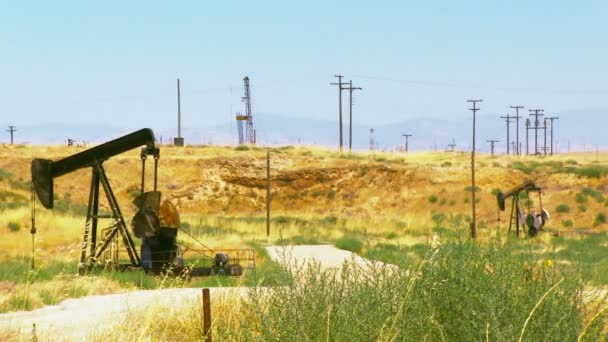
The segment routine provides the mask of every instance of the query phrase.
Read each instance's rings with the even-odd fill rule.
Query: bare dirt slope
[[[231,147],[210,147],[196,146],[181,148],[162,146],[159,173],[159,190],[176,204],[182,214],[258,215],[265,211],[266,151],[271,151],[271,172],[272,206],[275,213],[373,217],[380,215],[401,215],[412,212],[428,216],[435,212],[467,215],[470,210],[470,156],[466,153],[367,153],[339,154],[325,149],[297,147],[236,149]],[[496,202],[493,190],[498,189],[506,190],[528,179],[534,179],[544,190],[543,204],[553,213],[559,204],[568,204],[572,211],[557,215],[555,222],[558,226],[563,219],[573,220],[577,226],[592,226],[594,214],[603,209],[605,203],[599,200],[575,201],[580,188],[587,187],[604,193],[608,187],[608,176],[603,174],[596,177],[580,177],[566,170],[571,169],[575,171],[585,167],[608,169],[595,155],[578,154],[570,156],[559,156],[543,159],[480,155],[477,162],[478,208],[479,219],[489,224],[496,222]],[[6,146],[0,149],[0,189],[4,198],[18,197],[27,206],[30,160],[35,157],[46,157],[54,160],[79,152],[82,148],[35,146]],[[133,209],[128,203],[139,190],[141,162],[137,150],[110,159],[105,164],[110,181],[127,217]],[[90,180],[90,170],[83,169],[55,181],[55,193],[58,198],[86,206]],[[601,153],[600,159],[607,157]]]

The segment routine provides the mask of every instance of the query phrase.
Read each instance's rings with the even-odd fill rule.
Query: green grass
[[[575,276],[578,271],[583,280],[594,285],[608,285],[608,263],[605,261],[608,260],[608,248],[605,247],[608,243],[608,235],[605,233],[601,233],[582,237],[581,239],[561,238],[556,238],[555,245],[560,248],[556,254],[556,258],[567,262],[570,266],[565,269]]]
[[[561,204],[557,206],[555,210],[558,213],[568,213],[572,210],[571,209],[568,205],[564,204]]]
[[[337,248],[346,250],[357,253],[361,252],[364,246],[364,241],[357,236],[348,234],[343,236],[336,241],[335,245]]]

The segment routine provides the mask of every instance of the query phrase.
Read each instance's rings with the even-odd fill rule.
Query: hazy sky
[[[172,127],[176,110],[175,79],[181,77],[184,125],[201,125],[232,120],[232,112],[241,111],[242,76],[251,77],[254,112],[336,120],[338,90],[329,84],[339,72],[365,90],[356,93],[355,119],[362,123],[384,123],[419,117],[468,118],[466,98],[484,98],[480,115],[504,114],[513,104],[544,108],[548,114],[570,110],[608,108],[608,1],[286,1],[2,1],[0,5],[0,122],[22,125],[50,122],[100,123],[139,126],[148,121]]]

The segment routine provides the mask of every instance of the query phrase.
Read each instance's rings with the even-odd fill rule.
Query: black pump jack
[[[39,158],[32,160],[31,167],[33,186],[38,198],[45,208],[53,209],[54,195],[53,185],[55,178],[65,175],[82,168],[91,167],[92,173],[86,221],[79,267],[79,271],[82,272],[96,265],[99,258],[107,250],[110,243],[119,233],[128,255],[130,264],[117,266],[122,267],[141,267],[141,261],[136,249],[134,243],[104,169],[103,162],[112,157],[144,145],[141,151],[142,167],[141,190],[144,194],[145,172],[145,163],[148,156],[154,156],[154,192],[157,187],[157,173],[160,151],[155,145],[155,139],[152,129],[145,128],[57,161]],[[97,242],[98,220],[101,218],[111,218],[114,222],[109,231],[103,238],[101,242]],[[104,192],[111,211],[110,215],[100,215],[99,210],[100,184]]]

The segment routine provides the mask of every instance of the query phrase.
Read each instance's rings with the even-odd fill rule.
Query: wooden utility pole
[[[14,142],[14,132],[17,131],[15,126],[11,125],[10,125],[8,130],[7,130],[10,134],[11,138],[10,143],[12,146]]]
[[[506,154],[509,155],[510,153],[509,147],[510,145],[510,124],[512,121],[511,119],[515,117],[512,117],[507,114],[506,116],[502,116],[499,118],[505,119],[507,127],[507,131],[506,129],[507,134],[506,149]]]
[[[554,138],[554,120],[556,120],[560,118],[558,117],[547,117],[546,120],[550,120],[550,130],[551,128],[550,135],[550,140],[551,146],[550,153],[551,157],[554,153],[554,142],[553,144]]]
[[[343,87],[342,90],[348,90],[349,92],[349,100],[350,104],[349,115],[349,152],[352,152],[352,124],[353,120],[352,120],[353,98],[353,91],[356,90],[362,90],[362,88],[358,87],[353,87],[352,80],[349,81],[349,86],[347,87]]]
[[[181,99],[180,84],[180,80],[178,77],[177,82],[177,100],[178,132],[178,137],[174,138],[174,145],[177,146],[184,146],[184,140],[181,135]]]
[[[409,137],[411,137],[414,135],[410,134],[402,134],[403,137],[405,137],[405,152],[408,153],[409,151]]]
[[[511,106],[509,107],[516,110],[516,114],[513,118],[517,119],[516,120],[516,141],[515,146],[516,144],[516,148],[514,151],[516,155],[521,155],[521,150],[519,140],[519,120],[521,117],[519,114],[519,109],[523,109],[525,107],[518,105],[516,106]]]
[[[494,154],[494,151],[495,143],[499,142],[499,140],[490,140],[486,141],[489,142],[491,147],[491,155],[493,158]]]
[[[270,234],[270,151],[268,151],[267,154],[267,162],[266,183],[266,234],[268,238]]]
[[[543,148],[544,156],[548,155],[547,154],[548,147],[547,144],[547,120],[548,119],[544,118],[543,123],[544,142]]]
[[[343,152],[343,135],[342,126],[343,128],[342,121],[342,90],[345,90],[344,89],[343,85],[347,85],[349,83],[342,82],[343,75],[334,75],[334,77],[338,78],[338,83],[332,83],[329,85],[336,85],[338,86],[339,96],[339,148],[340,152]]]
[[[535,132],[535,155],[539,155],[538,146],[538,131],[540,128],[540,122],[538,118],[539,116],[543,116],[544,114],[543,115],[544,110],[542,109],[530,109],[529,112],[530,112],[529,116],[534,116],[534,124],[533,128]]]
[[[476,194],[475,171],[475,165],[476,127],[476,112],[480,110],[480,109],[476,107],[477,103],[483,101],[481,99],[477,100],[466,100],[474,105],[470,109],[473,114],[473,121],[472,140],[471,163],[471,168],[472,190],[471,188],[472,196],[472,213],[471,232],[471,236],[474,240],[476,237]]]

